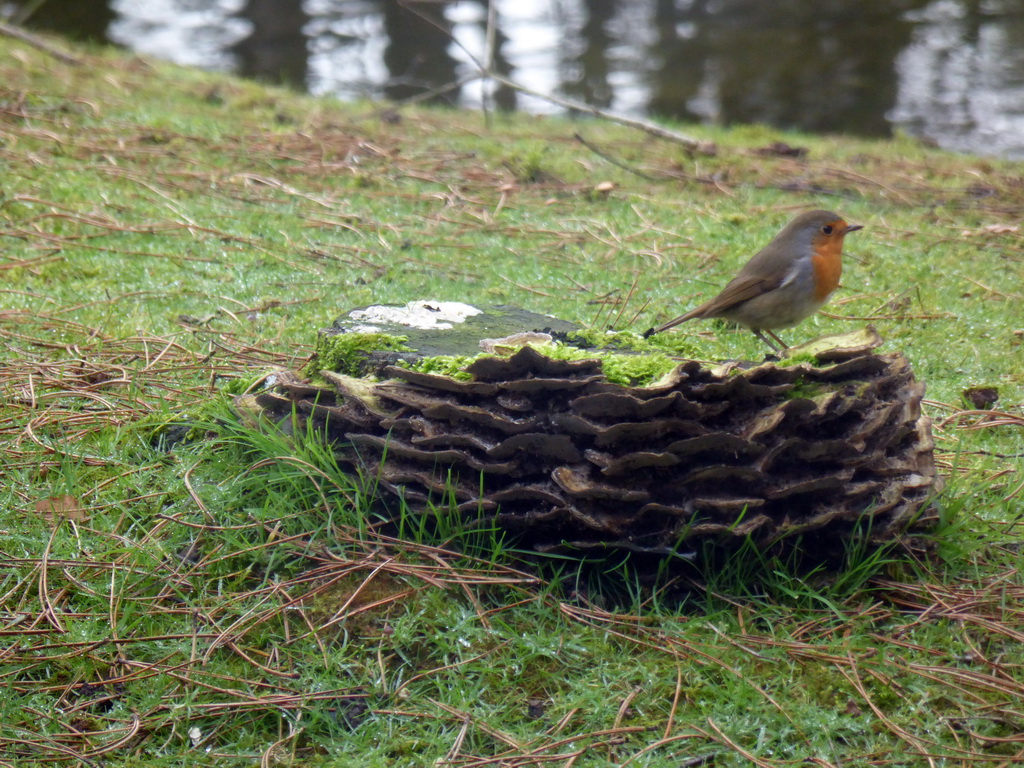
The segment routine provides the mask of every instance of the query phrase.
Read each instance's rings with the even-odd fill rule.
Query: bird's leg
[[[751,328],[750,330],[762,341],[772,349],[775,353],[780,353],[789,347],[776,335],[770,331],[766,331],[781,347],[776,347],[774,343],[765,336],[761,329]]]
[[[789,349],[788,345],[777,335],[773,332],[769,330],[765,329],[765,332],[781,346],[782,350],[786,350]]]

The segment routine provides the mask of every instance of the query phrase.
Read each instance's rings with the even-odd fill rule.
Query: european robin
[[[716,297],[659,327],[644,332],[645,338],[693,319],[724,318],[745,326],[776,352],[789,347],[772,331],[794,326],[823,306],[838,285],[842,268],[841,255],[845,235],[864,227],[849,224],[835,212],[816,210],[798,215],[766,246],[752,257]],[[777,347],[761,332],[766,332],[781,346]]]

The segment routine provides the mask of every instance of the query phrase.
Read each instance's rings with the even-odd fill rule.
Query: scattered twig
[[[578,132],[573,134],[574,139],[588,149],[606,161],[628,172],[641,177],[650,181],[657,181],[657,178],[643,171],[641,171],[618,159],[611,156],[586,139]]]
[[[74,65],[81,65],[84,60],[69,53],[37,35],[29,32],[23,28],[0,22],[0,35],[17,39],[67,64]]]
[[[709,716],[707,723],[714,733],[718,735],[720,741],[746,760],[760,768],[776,768],[773,764],[759,758],[748,750],[745,749],[724,733],[718,725]]]

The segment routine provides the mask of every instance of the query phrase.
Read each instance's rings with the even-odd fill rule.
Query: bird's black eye
[[[831,235],[833,233],[834,229],[832,225],[824,225],[821,230],[823,234],[827,235]]]

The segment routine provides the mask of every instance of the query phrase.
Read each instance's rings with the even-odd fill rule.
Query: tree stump
[[[929,419],[920,410],[924,391],[903,355],[876,353],[881,338],[872,329],[845,337],[831,337],[793,350],[803,360],[710,366],[685,360],[663,379],[642,387],[608,382],[599,350],[589,359],[559,359],[531,346],[478,358],[465,367],[465,380],[377,360],[381,381],[321,369],[313,380],[282,371],[272,389],[238,399],[242,409],[297,428],[311,426],[331,444],[341,462],[385,497],[400,499],[420,515],[453,508],[468,521],[488,520],[516,537],[521,545],[543,552],[601,552],[618,549],[660,556],[687,556],[704,545],[731,547],[748,540],[765,549],[783,541],[840,549],[858,529],[873,542],[889,541],[910,529],[925,529],[932,517],[923,513],[938,489]]]

